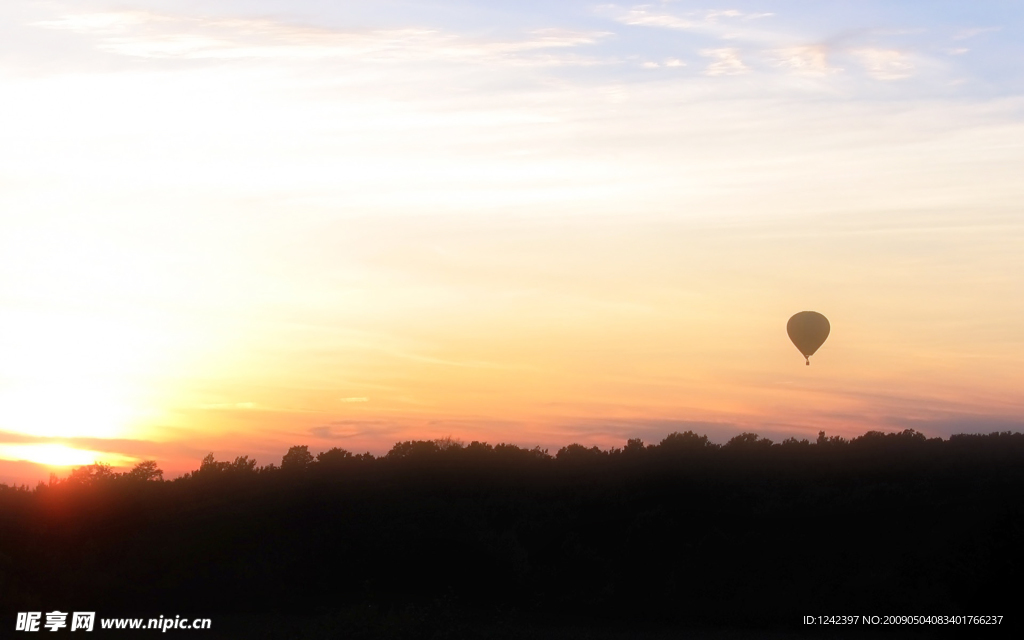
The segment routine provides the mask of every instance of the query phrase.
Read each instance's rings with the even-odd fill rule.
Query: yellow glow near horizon
[[[133,458],[122,455],[74,448],[59,444],[41,443],[43,444],[0,444],[0,460],[21,461],[26,461],[49,466],[60,467],[90,465],[99,462],[103,462],[108,464],[121,465],[133,462]]]

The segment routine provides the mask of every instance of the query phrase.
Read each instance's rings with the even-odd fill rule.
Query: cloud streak
[[[829,49],[826,45],[802,45],[772,50],[768,52],[768,56],[776,66],[788,69],[799,74],[817,76],[823,76],[841,71],[841,69],[831,66],[828,61]]]
[[[20,433],[0,431],[0,445],[61,445],[80,450],[115,454],[122,457],[137,459],[154,459],[164,460],[183,457],[198,459],[206,452],[201,448],[192,447],[186,440],[162,442],[140,439],[81,437],[46,437]]]
[[[773,13],[749,13],[736,10],[712,10],[688,12],[680,15],[655,9],[650,5],[639,5],[628,8],[622,8],[615,5],[607,5],[600,8],[601,12],[610,15],[619,23],[631,26],[640,26],[687,31],[706,32],[728,37],[736,36],[743,32],[735,32],[736,26],[745,22],[771,17]]]
[[[983,34],[988,33],[1001,31],[1003,27],[986,27],[982,28],[975,28],[965,29],[958,32],[953,36],[953,40],[963,40],[970,39]]]
[[[914,74],[915,66],[912,57],[905,52],[893,49],[865,48],[852,51],[853,55],[858,58],[868,75],[876,79],[890,81],[908,78]]]
[[[714,59],[715,61],[708,65],[704,73],[709,76],[724,76],[739,75],[749,73],[750,69],[744,62],[738,49],[732,48],[720,48],[716,49],[705,49],[700,51],[701,56]]]
[[[141,12],[105,12],[72,14],[33,24],[40,28],[69,31],[95,37],[101,50],[119,55],[148,58],[227,60],[260,59],[298,60],[345,59],[368,63],[455,61],[480,64],[501,62],[524,65],[593,64],[595,60],[586,60],[577,56],[556,56],[552,51],[592,45],[609,36],[607,32],[581,31],[551,28],[534,30],[524,39],[501,41],[474,39],[434,29],[414,28],[370,30],[340,30],[291,24],[265,19],[205,19]]]
[[[779,26],[772,28],[753,28],[751,24],[776,15],[772,13],[756,13],[737,10],[697,11],[678,13],[667,11],[668,7],[646,4],[626,8],[608,4],[599,10],[622,25],[687,32],[693,35],[695,45],[705,44],[698,51],[701,56],[716,60],[704,69],[704,75],[715,77],[744,75],[754,72],[764,75],[774,70],[800,76],[824,78],[840,73],[843,69],[830,63],[831,59],[852,57],[867,76],[882,81],[902,80],[914,76],[919,65],[914,59],[923,59],[923,54],[890,47],[859,45],[855,42],[868,36],[849,35],[816,40],[808,35]],[[867,30],[871,37],[889,38],[920,33],[921,29]],[[957,34],[956,39],[972,37],[988,30],[980,29]],[[727,46],[706,46],[706,39],[710,37]],[[646,63],[646,67],[655,68],[656,63]]]
[[[317,438],[328,439],[371,438],[381,438],[400,433],[409,428],[409,424],[400,421],[376,419],[369,419],[365,420],[337,420],[321,426],[310,428],[309,433]]]

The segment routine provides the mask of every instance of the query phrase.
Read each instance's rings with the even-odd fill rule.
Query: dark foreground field
[[[279,466],[258,467],[247,457],[220,463],[208,457],[196,473],[164,482],[154,464],[142,464],[129,474],[114,474],[102,466],[81,468],[68,479],[28,490],[0,486],[0,600],[3,634],[14,628],[18,611],[97,611],[97,617],[210,617],[212,630],[171,633],[200,638],[720,638],[874,638],[880,628],[864,624],[862,616],[1005,616],[999,626],[890,626],[881,633],[895,637],[1011,637],[1019,629],[1024,540],[1024,435],[1009,433],[930,440],[909,430],[900,434],[870,433],[849,442],[836,438],[774,444],[747,433],[720,447],[693,433],[671,435],[655,447],[635,441],[609,452],[572,445],[553,456],[535,449],[446,442],[402,442],[381,458],[334,450],[312,457],[303,446],[293,448]],[[803,616],[861,616],[854,626],[802,625]],[[117,631],[111,637],[156,637],[160,631]]]

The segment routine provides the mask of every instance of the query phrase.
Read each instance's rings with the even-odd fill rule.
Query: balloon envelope
[[[815,353],[825,341],[830,332],[830,324],[826,317],[819,313],[812,311],[802,311],[791,317],[787,324],[787,331],[793,343],[809,362],[809,356]]]

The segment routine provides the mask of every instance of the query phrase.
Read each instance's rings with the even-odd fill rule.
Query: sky
[[[672,431],[694,430],[720,442],[748,430],[776,440],[913,428],[931,436],[1024,429],[1024,179],[1024,7],[1013,1],[796,1],[603,3],[511,1],[141,0],[11,1],[0,4],[0,482],[30,483],[96,460],[121,468],[155,458],[170,478],[197,467],[204,454],[277,463],[290,445],[384,453],[398,440],[449,437],[556,449],[573,442],[610,448],[636,437],[653,444]],[[826,314],[833,331],[808,368],[786,335],[786,320],[802,309]]]

